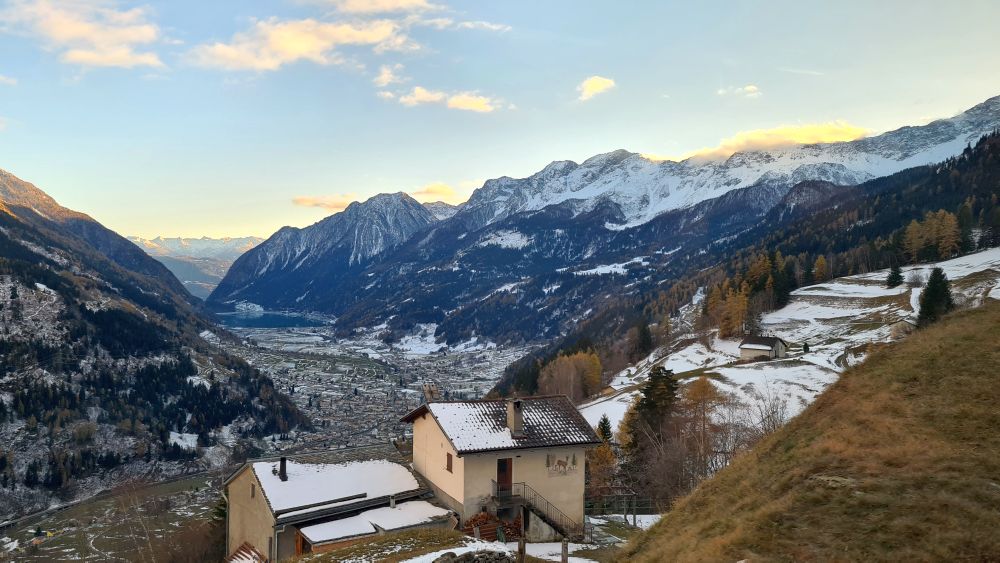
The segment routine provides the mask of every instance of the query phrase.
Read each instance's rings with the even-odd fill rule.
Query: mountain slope
[[[39,227],[56,230],[66,235],[81,239],[93,248],[123,268],[155,278],[172,291],[187,298],[188,294],[180,283],[164,265],[151,258],[126,239],[85,214],[62,207],[50,196],[32,184],[23,180],[4,170],[0,170],[0,198],[9,210],[25,222]]]
[[[790,186],[805,180],[821,180],[840,185],[853,185],[908,168],[937,162],[954,155],[1000,124],[1000,99],[998,95],[952,118],[936,121],[924,126],[906,127],[876,136],[849,142],[806,145],[758,151],[738,152],[722,162],[693,157],[681,162],[651,160],[639,154],[621,150],[595,156],[579,164],[569,161],[554,162],[529,178],[517,179],[505,177],[487,181],[482,188],[476,191],[458,214],[477,228],[517,213],[540,210],[549,205],[573,201],[578,212],[591,209],[600,202],[611,202],[622,210],[622,222],[608,224],[612,229],[642,224],[668,210],[685,208],[735,189],[762,184]]]
[[[354,202],[344,210],[304,229],[285,227],[237,260],[209,299],[217,305],[245,301],[277,308],[293,308],[300,304],[310,293],[314,293],[311,303],[320,300],[350,272],[359,271],[376,256],[407,240],[414,234],[437,220],[430,211],[405,193],[377,195],[362,203]]]
[[[739,153],[721,162],[690,159],[683,162],[655,162],[624,150],[596,156],[582,163],[556,162],[529,178],[489,180],[452,216],[405,233],[368,260],[347,263],[343,251],[300,243],[300,230],[282,230],[260,248],[268,247],[230,273],[210,301],[217,305],[246,299],[267,308],[285,308],[324,312],[338,317],[336,327],[346,333],[357,327],[387,324],[386,338],[392,339],[421,323],[435,323],[437,337],[454,343],[474,336],[504,342],[544,339],[566,333],[590,310],[597,310],[608,298],[655,290],[658,280],[684,273],[678,269],[695,261],[718,261],[718,249],[749,231],[765,217],[771,230],[841,198],[855,197],[848,187],[913,166],[938,162],[961,153],[968,145],[1000,125],[1000,100],[997,96],[953,118],[847,143],[813,145]],[[768,216],[794,186],[801,186],[778,215]],[[302,267],[308,263],[329,263],[327,269]],[[317,224],[301,233],[322,231]]]
[[[888,561],[911,560],[992,560],[1000,558],[999,514],[1000,490],[995,481],[1000,471],[1000,412],[994,407],[1000,399],[1000,350],[995,340],[1000,330],[1000,304],[989,300],[980,308],[960,313],[891,347],[877,351],[863,364],[848,371],[795,420],[680,501],[657,525],[627,546],[623,558],[632,561],[678,561],[737,560],[760,561],[843,560]]]
[[[200,336],[215,326],[175,290],[176,280],[167,271],[168,281],[124,268],[64,225],[73,212],[57,207],[28,207],[14,196],[16,207],[0,198],[0,489],[0,520],[67,501],[83,498],[133,479],[167,477],[224,463],[232,451],[257,442],[263,435],[284,432],[307,422],[289,400],[276,392],[271,381],[239,359],[230,356]],[[104,240],[125,240],[95,223],[86,228]],[[150,258],[126,241],[146,259]]]

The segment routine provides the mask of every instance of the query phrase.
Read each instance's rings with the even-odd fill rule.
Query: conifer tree
[[[926,285],[920,296],[920,309],[918,320],[919,326],[925,326],[937,321],[946,313],[954,308],[949,281],[941,268],[933,268]]]
[[[611,423],[606,413],[600,418],[597,428],[597,433],[598,435],[604,443],[609,443],[613,437],[613,433]]]
[[[893,264],[888,275],[886,280],[886,284],[887,288],[893,288],[897,287],[902,284],[904,280],[902,275],[900,266],[897,264]]]

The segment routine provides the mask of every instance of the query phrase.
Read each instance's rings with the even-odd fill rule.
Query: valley
[[[299,409],[310,417],[315,430],[298,432],[284,440],[278,436],[273,445],[276,449],[312,449],[367,445],[402,437],[407,428],[399,422],[400,417],[425,401],[423,385],[434,385],[443,399],[474,399],[484,397],[497,383],[508,364],[535,348],[469,343],[463,346],[449,347],[435,343],[431,335],[433,328],[427,328],[396,345],[385,345],[375,334],[348,339],[337,339],[330,328],[261,328],[231,329],[241,337],[238,343],[225,342],[221,345],[230,353],[240,357],[270,377],[279,391],[289,396]]]

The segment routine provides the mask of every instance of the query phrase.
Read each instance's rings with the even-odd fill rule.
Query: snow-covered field
[[[890,324],[901,319],[916,320],[921,289],[904,285],[890,289],[883,287],[889,271],[880,271],[841,278],[797,289],[786,307],[763,316],[760,325],[763,333],[780,337],[790,343],[789,357],[783,360],[738,364],[739,341],[718,339],[714,336],[696,339],[691,335],[680,335],[669,348],[661,348],[645,359],[617,374],[610,383],[612,393],[579,406],[582,414],[593,425],[605,414],[617,426],[654,365],[661,365],[682,377],[703,373],[713,377],[716,385],[744,400],[751,400],[755,394],[778,395],[786,400],[789,416],[794,416],[809,404],[847,368],[863,361],[869,344],[890,341]],[[941,267],[949,278],[956,302],[968,306],[977,306],[986,298],[1000,299],[1000,247],[946,261],[902,268],[904,279],[908,279],[911,271],[918,271],[925,280],[933,267]],[[803,352],[803,343],[809,343],[809,352]]]

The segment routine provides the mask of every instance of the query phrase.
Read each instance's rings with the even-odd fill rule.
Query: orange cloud
[[[678,157],[669,157],[646,154],[642,155],[651,160],[665,160],[678,161],[693,157],[712,159],[725,159],[737,152],[771,149],[804,144],[826,143],[850,141],[865,137],[870,131],[839,120],[834,122],[788,126],[783,126],[767,129],[759,129],[740,132],[731,137],[721,140],[719,145],[691,151]]]
[[[118,10],[103,2],[62,2],[13,0],[6,11],[0,12],[0,24],[12,24],[21,26],[40,37],[54,49],[61,51],[60,59],[64,62],[85,66],[130,68],[140,66],[160,67],[164,66],[158,55],[150,51],[140,51],[141,46],[153,44],[161,40],[159,26],[146,21],[146,11],[141,8]]]
[[[577,86],[580,101],[585,101],[590,99],[597,95],[616,87],[615,80],[595,75],[587,78]]]
[[[494,102],[491,98],[471,93],[464,92],[455,94],[449,97],[447,101],[447,107],[455,109],[485,113],[491,112],[495,110]]]
[[[343,211],[349,205],[359,199],[358,195],[354,193],[346,193],[327,196],[297,196],[292,200],[295,205],[306,207],[315,207],[324,209],[335,212]]]
[[[399,102],[404,105],[411,106],[428,103],[435,103],[443,101],[447,95],[443,92],[429,90],[420,86],[415,86],[410,93],[399,97]]]
[[[420,86],[416,86],[408,93],[398,97],[399,103],[410,107],[423,104],[438,103],[444,103],[448,108],[453,109],[483,113],[488,113],[497,109],[498,100],[472,92],[460,92],[451,94],[441,91],[430,90]],[[391,98],[387,96],[380,96],[387,99]]]
[[[376,51],[402,49],[409,45],[409,39],[401,33],[399,24],[387,20],[347,23],[328,23],[310,19],[284,21],[272,18],[264,21],[257,21],[249,31],[235,34],[229,43],[220,42],[197,46],[191,53],[194,62],[202,66],[236,70],[274,71],[286,64],[302,60],[324,65],[339,63],[342,59],[336,51],[339,46],[354,45],[372,46]]]
[[[428,202],[443,201],[447,203],[457,204],[466,200],[468,196],[462,196],[451,186],[442,182],[434,182],[408,193],[415,199],[421,202]]]

